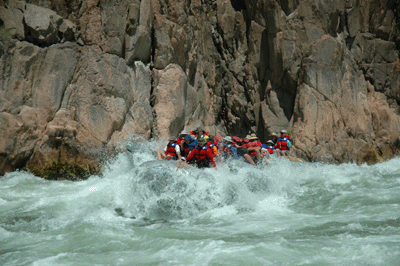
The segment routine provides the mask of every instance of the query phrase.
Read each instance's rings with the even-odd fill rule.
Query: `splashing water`
[[[79,182],[43,180],[25,172],[12,172],[0,179],[0,265],[245,265],[398,265],[400,258],[400,158],[372,166],[348,164],[330,165],[315,163],[296,163],[280,158],[273,158],[267,166],[255,167],[240,161],[231,161],[218,165],[218,169],[187,169],[177,166],[172,162],[156,161],[153,151],[161,143],[148,142],[127,147],[133,152],[121,154],[108,163],[102,177],[94,176]]]

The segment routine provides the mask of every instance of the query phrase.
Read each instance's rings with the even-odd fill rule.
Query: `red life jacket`
[[[240,138],[236,136],[233,136],[232,139],[234,142],[242,142],[244,141]]]
[[[187,157],[190,153],[191,152],[189,148],[185,148],[184,153],[185,153],[185,157]]]
[[[251,141],[253,142],[246,143],[246,148],[250,148],[251,146],[251,148],[258,147],[258,146],[262,147],[262,145],[260,141]],[[255,156],[255,151],[251,151],[249,152],[250,156]]]
[[[278,138],[276,145],[277,149],[284,150],[288,150],[287,144],[287,140],[289,139],[286,138]]]
[[[269,154],[273,154],[273,152],[275,148],[273,146],[265,144],[262,144],[261,155],[262,153],[263,158]]]
[[[221,146],[221,151],[224,152],[226,152],[230,150],[229,148],[224,145]]]
[[[275,148],[272,146],[267,146],[266,148],[270,154],[273,154],[273,152]]]
[[[196,146],[195,150],[196,148],[198,151],[194,154],[194,158],[198,161],[206,161],[208,159],[207,155],[207,151],[208,147],[206,146],[205,146],[201,148],[200,146]]]
[[[207,146],[202,147],[198,146],[197,145],[190,154],[186,157],[186,161],[190,161],[194,159],[198,161],[198,162],[205,161],[210,161],[215,168],[216,166],[212,152],[209,150]]]
[[[166,154],[174,157],[178,156],[177,155],[175,148],[177,144],[178,145],[177,143],[172,143],[174,144],[168,143],[167,146]]]

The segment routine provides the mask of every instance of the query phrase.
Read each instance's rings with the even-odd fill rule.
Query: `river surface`
[[[179,168],[172,163],[145,162],[156,158],[141,147],[140,152],[129,155],[124,153],[109,161],[102,177],[93,176],[86,180],[77,182],[65,181],[47,181],[26,172],[10,172],[0,179],[0,265],[35,265],[40,266],[75,265],[400,265],[400,157],[372,166],[351,164],[329,165],[317,163],[296,163],[280,158],[273,158],[268,166],[256,167],[237,161],[227,162],[215,169],[200,170]]]

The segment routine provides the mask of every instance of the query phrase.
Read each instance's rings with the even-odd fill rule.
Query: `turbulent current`
[[[400,265],[400,157],[372,166],[351,164],[333,165],[294,162],[281,158],[271,158],[269,165],[255,167],[240,161],[229,161],[217,165],[218,169],[186,169],[169,162],[158,162],[149,148],[155,143],[146,143],[147,147],[137,146],[133,154],[123,153],[108,162],[101,177],[93,176],[84,181],[47,181],[26,172],[10,172],[0,179],[0,265],[195,265]]]

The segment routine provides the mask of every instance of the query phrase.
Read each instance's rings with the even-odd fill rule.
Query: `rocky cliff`
[[[135,138],[165,138],[184,129],[189,130],[201,126],[215,134],[229,134],[243,136],[253,131],[264,141],[281,129],[291,129],[296,156],[311,161],[372,163],[394,155],[400,147],[400,60],[400,21],[399,0],[252,0],[248,1],[228,0],[123,0],[119,1],[99,0],[34,0],[28,1],[0,0],[0,173],[25,168],[45,169],[54,163],[96,167],[100,156],[127,140]]]

